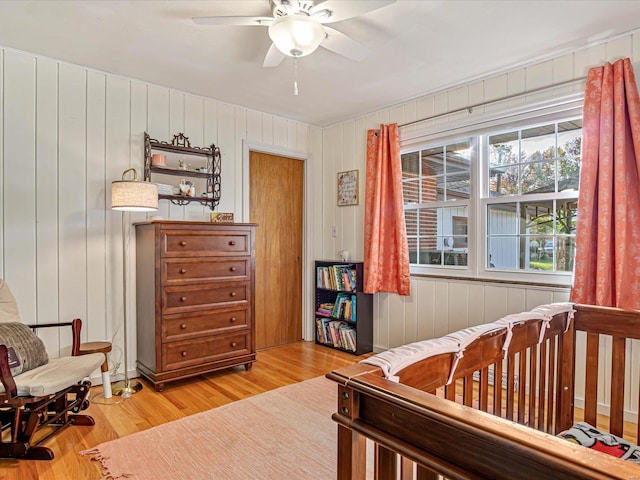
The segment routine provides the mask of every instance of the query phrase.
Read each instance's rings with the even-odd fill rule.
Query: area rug
[[[93,449],[80,453],[102,463],[104,479],[130,478],[138,480],[176,479],[239,480],[257,479],[268,480],[300,480],[311,479],[328,480],[336,477],[336,457],[337,427],[330,417],[336,408],[336,383],[322,376],[273,390],[102,444]]]

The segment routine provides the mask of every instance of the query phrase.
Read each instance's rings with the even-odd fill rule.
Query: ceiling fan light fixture
[[[315,20],[307,16],[301,15],[286,15],[275,20],[269,27],[269,36],[278,49],[286,55],[293,57],[302,57],[314,52],[325,38],[325,32],[321,24]]]

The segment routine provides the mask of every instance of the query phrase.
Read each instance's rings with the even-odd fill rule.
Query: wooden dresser
[[[241,364],[248,370],[255,360],[254,289],[255,224],[215,224],[204,222],[162,221],[136,223],[137,351],[137,369],[159,391],[163,390],[165,383]]]

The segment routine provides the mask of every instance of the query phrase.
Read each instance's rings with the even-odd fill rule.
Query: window
[[[471,141],[466,140],[402,154],[403,190],[410,263],[420,265],[443,265],[466,266],[468,253],[467,249],[468,235],[467,229],[468,207],[471,196]]]
[[[579,171],[580,167],[582,122],[578,117],[568,120],[523,124],[519,127],[502,130],[494,128],[479,135],[411,149],[402,153],[403,189],[410,263],[417,267],[459,269],[472,274],[482,271],[510,271],[536,273],[567,273],[573,270]],[[474,265],[469,264],[469,258],[477,258]]]
[[[572,272],[575,253],[575,236],[581,141],[581,119],[569,121],[549,123],[538,126],[494,134],[487,136],[488,180],[486,187],[486,266],[490,268],[564,272]]]

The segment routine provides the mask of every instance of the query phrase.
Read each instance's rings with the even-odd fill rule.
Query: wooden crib
[[[638,368],[631,365],[628,339],[640,339],[640,313],[611,308],[566,304],[569,310],[539,319],[505,322],[505,327],[488,328],[458,352],[440,353],[401,367],[392,381],[381,366],[362,363],[331,372],[326,376],[338,383],[338,411],[332,416],[338,425],[338,480],[357,480],[366,478],[367,463],[377,479],[425,480],[438,479],[600,479],[611,478],[640,479],[640,466],[575,444],[554,436],[575,424],[575,407],[578,402],[585,422],[605,428],[615,435],[636,441],[638,437],[637,425],[632,433],[624,432],[625,394],[636,399],[631,409],[638,409]],[[367,459],[367,438],[374,443],[373,459]],[[606,417],[598,412],[598,403],[609,407]]]

